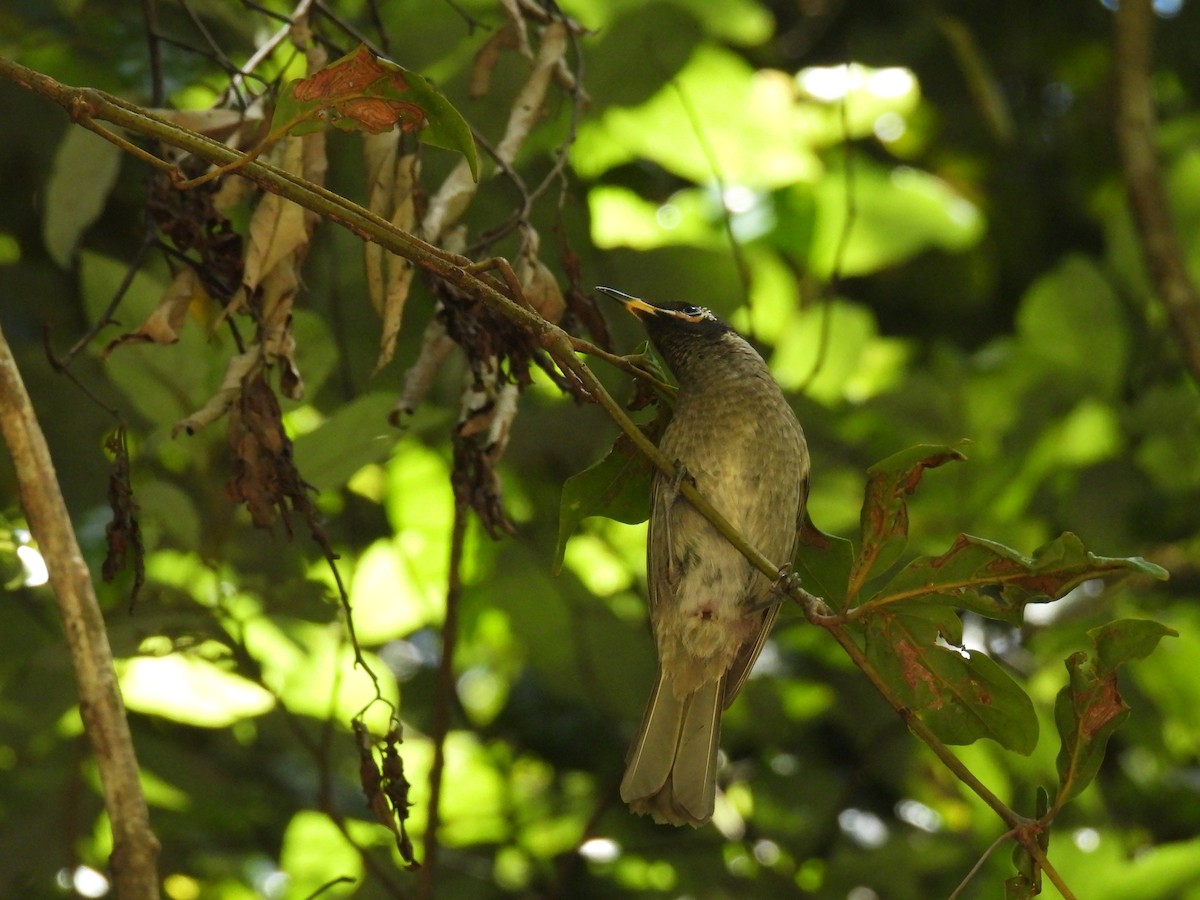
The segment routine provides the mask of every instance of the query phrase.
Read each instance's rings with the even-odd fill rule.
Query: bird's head
[[[642,322],[651,340],[677,377],[683,379],[690,363],[707,358],[732,336],[740,342],[732,328],[706,307],[679,301],[648,301],[608,287],[596,287],[599,291],[621,303],[629,313]]]

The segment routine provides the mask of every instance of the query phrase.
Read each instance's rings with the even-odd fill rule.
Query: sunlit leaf
[[[985,737],[1021,754],[1030,754],[1037,743],[1038,723],[1030,698],[999,665],[981,651],[968,651],[938,643],[939,638],[951,645],[961,644],[961,624],[952,607],[937,604],[913,604],[900,610],[873,613],[864,620],[866,655],[890,686],[939,738],[949,744],[968,744]]]
[[[381,393],[364,394],[341,406],[319,428],[295,438],[294,453],[297,466],[305,480],[321,491],[339,487],[363,466],[386,458],[394,447],[398,436],[395,430],[388,425],[387,416],[395,401],[392,395]]]
[[[409,563],[400,552],[395,539],[383,538],[369,546],[355,565],[349,591],[355,624],[360,640],[368,645],[377,644],[406,635],[426,625],[440,623],[445,608],[440,599],[429,595],[414,579]]]
[[[660,79],[645,85],[656,94],[635,108],[611,106],[601,116],[582,127],[571,157],[576,169],[588,178],[633,159],[648,160],[699,185],[711,181],[714,157],[727,183],[757,187],[771,187],[815,179],[821,166],[797,124],[791,80],[784,72],[756,73],[741,55],[711,44],[701,44],[686,60],[686,64],[670,84],[664,85]],[[626,95],[645,83],[638,77],[650,70],[629,66],[630,47],[650,41],[664,56],[656,59],[659,73],[687,46],[678,40],[678,33],[689,27],[689,17],[681,17],[670,3],[641,4],[635,21],[641,33],[620,41],[615,32],[601,49],[607,51],[595,65]],[[675,40],[661,41],[665,33],[673,33]],[[642,97],[631,97],[626,102],[639,102]]]
[[[381,133],[395,127],[416,133],[427,143],[461,152],[466,158],[474,178],[478,179],[478,156],[470,128],[463,117],[427,79],[388,60],[376,56],[363,44],[356,49],[310,76],[292,81],[280,92],[271,128],[272,135],[292,134],[301,135],[318,131],[330,124],[342,130]]]
[[[302,809],[293,816],[284,833],[279,862],[281,870],[288,876],[289,895],[300,897],[313,896],[321,887],[343,877],[349,884],[320,892],[321,897],[337,897],[349,895],[348,888],[361,877],[363,865],[361,855],[357,847],[344,836],[335,823],[324,813]]]
[[[177,653],[161,657],[138,657],[118,663],[118,672],[125,703],[130,709],[200,727],[223,728],[243,719],[261,715],[274,707],[274,699],[268,691],[241,676],[225,670],[202,658]]]
[[[1087,580],[1117,574],[1138,573],[1164,579],[1167,573],[1160,567],[1141,558],[1106,558],[1089,552],[1077,536],[1066,533],[1036,550],[1029,558],[997,542],[962,534],[943,556],[917,558],[895,575],[877,594],[873,602],[887,604],[940,596],[952,605],[1016,625],[1023,623],[1024,607],[1029,603],[1054,601]]]
[[[885,169],[860,157],[855,160],[852,176],[835,170],[812,187],[801,185],[792,190],[812,191],[816,206],[815,228],[809,253],[801,262],[823,278],[836,271],[842,276],[865,275],[889,267],[932,247],[958,252],[975,244],[984,234],[985,219],[977,207],[950,184],[932,174],[908,167]]]
[[[1074,653],[1065,661],[1070,681],[1058,694],[1055,704],[1055,719],[1062,743],[1057,760],[1059,783],[1058,805],[1067,802],[1091,783],[1099,769],[1108,739],[1129,715],[1130,711],[1119,691],[1116,672],[1121,665],[1143,659],[1153,651],[1162,637],[1178,633],[1156,622],[1145,620],[1120,620],[1089,631],[1095,648],[1094,660],[1083,652]]]

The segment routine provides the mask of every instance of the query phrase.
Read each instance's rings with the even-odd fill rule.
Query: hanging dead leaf
[[[277,398],[260,371],[247,381],[231,412],[228,437],[232,458],[233,476],[226,486],[227,496],[235,502],[245,502],[255,527],[270,528],[281,516],[290,536],[289,507],[304,510],[310,506],[307,491],[292,458],[292,444],[285,431]]]
[[[102,576],[105,582],[111,582],[119,572],[131,564],[134,578],[130,599],[131,611],[145,580],[144,547],[136,512],[138,507],[133,498],[129,452],[125,427],[120,425],[106,441],[106,448],[113,458],[109,473],[108,496],[112,517],[105,530],[107,550],[102,569]]]
[[[243,282],[249,291],[253,291],[260,283],[265,274],[309,241],[309,232],[302,207],[273,193],[265,193],[255,209],[248,230],[250,244],[246,254]],[[279,164],[286,171],[297,173],[301,171],[303,156],[302,141],[290,137],[285,143]]]
[[[225,415],[241,393],[243,383],[249,375],[262,361],[262,348],[256,345],[250,348],[244,353],[236,355],[230,359],[220,387],[201,409],[175,424],[172,429],[172,437],[177,436],[181,430],[191,435]]]
[[[180,270],[165,291],[158,305],[136,331],[123,334],[106,345],[102,352],[102,357],[107,357],[116,347],[126,344],[148,343],[169,344],[177,342],[189,309],[195,304],[205,301],[208,296],[195,270],[189,266]]]

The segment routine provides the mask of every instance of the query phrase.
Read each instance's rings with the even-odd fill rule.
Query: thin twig
[[[445,759],[445,743],[449,730],[455,685],[454,655],[458,636],[459,603],[462,591],[461,568],[470,505],[466,500],[456,496],[455,500],[445,615],[442,631],[442,644],[435,698],[431,736],[434,752],[429,777],[429,796],[424,845],[424,858],[418,886],[418,895],[425,900],[433,900],[439,848],[440,805]]]
[[[1126,188],[1146,269],[1165,306],[1185,362],[1194,379],[1200,380],[1200,296],[1188,271],[1183,249],[1173,222],[1156,146],[1156,118],[1152,100],[1151,67],[1151,44],[1154,14],[1151,0],[1122,0],[1115,15],[1114,60],[1117,141],[1120,151]]]
[[[1015,829],[1010,829],[999,836],[984,852],[948,898],[948,900],[956,900],[961,896],[962,892],[979,871],[990,856],[1006,841],[1015,836]]]
[[[722,171],[718,157],[707,136],[696,110],[689,97],[677,79],[672,79],[671,86],[677,95],[689,124],[709,167],[718,195],[722,221],[742,291],[742,302],[748,313],[752,313],[751,282],[751,272],[740,241],[737,239],[733,225],[733,214],[727,203],[727,183]],[[753,316],[749,315],[747,320],[753,323]]]
[[[800,383],[799,392],[805,393],[823,368],[828,351],[831,335],[833,298],[839,293],[842,266],[857,216],[856,187],[854,172],[854,155],[849,126],[847,93],[839,103],[839,120],[842,133],[843,167],[843,178],[845,190],[844,218],[832,259],[830,274],[820,293],[821,319],[817,353],[811,370]]]

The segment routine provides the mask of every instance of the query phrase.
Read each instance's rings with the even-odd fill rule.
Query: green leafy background
[[[1050,858],[1081,899],[1200,898],[1200,604],[1200,398],[1142,268],[1112,139],[1111,3],[795,4],[757,2],[562,0],[592,32],[579,40],[591,103],[578,127],[562,226],[588,283],[708,304],[757,341],[804,423],[814,458],[810,517],[823,532],[857,540],[866,469],[914,444],[953,445],[969,459],[928,473],[908,503],[909,542],[871,578],[903,578],[966,532],[1030,554],[1069,531],[1100,557],[1143,557],[1172,571],[1169,583],[1141,574],[1079,585],[1060,603],[1030,607],[1022,624],[899,609],[872,623],[870,656],[903,633],[960,639],[983,683],[1020,683],[1033,702],[996,709],[1012,752],[990,739],[954,751],[1001,798],[1032,815],[1038,786],[1053,792],[1065,772],[1054,720],[1069,732],[1071,694],[1115,676],[1129,709],[1101,759],[1094,742],[1068,749],[1097,777],[1061,814],[1050,841]],[[447,752],[439,897],[946,897],[1005,827],[916,742],[830,639],[793,612],[782,615],[760,671],[725,718],[726,776],[715,827],[677,833],[630,816],[615,798],[623,757],[655,670],[644,610],[644,526],[586,517],[555,560],[564,483],[608,454],[617,431],[599,410],[574,404],[540,381],[526,394],[502,472],[515,541],[468,532],[455,710]],[[310,540],[256,532],[222,494],[229,472],[221,426],[172,439],[171,423],[201,405],[219,383],[231,341],[191,320],[175,347],[123,346],[106,362],[85,353],[74,371],[130,420],[134,486],[147,546],[147,588],[130,614],[128,578],[101,589],[158,837],[165,895],[175,899],[302,897],[345,875],[322,896],[412,896],[414,883],[362,803],[348,721],[374,694],[347,644],[325,566]],[[284,404],[301,474],[315,487],[369,659],[406,724],[404,753],[419,855],[452,514],[448,437],[462,376],[452,361],[405,434],[385,422],[433,302],[417,288],[395,363],[371,378],[379,325],[365,298],[356,237],[324,227],[310,255],[296,328],[306,399]],[[0,314],[41,416],[78,532],[96,572],[103,554],[108,416],[47,365],[41,334],[65,348],[105,307],[140,236],[145,168],[131,159],[96,158],[57,110],[0,82]],[[111,845],[48,589],[22,586],[20,512],[9,465],[0,462],[0,561],[8,584],[0,619],[0,895],[61,896],[79,864],[102,870]],[[144,32],[127,3],[13,0],[0,15],[0,51],[61,79],[148,102]],[[466,99],[470,60],[503,16],[491,2],[380,4],[394,60],[428,77],[482,134],[497,137],[525,68],[505,56],[487,100]],[[1200,247],[1196,10],[1160,17],[1155,78],[1170,195],[1184,247]],[[244,60],[272,22],[235,4],[199,4],[197,11],[226,53]],[[209,105],[225,82],[205,58],[167,46],[170,102]],[[516,165],[532,183],[569,132],[569,103],[555,103]],[[134,281],[117,317],[131,328],[152,308],[169,275],[153,260]],[[358,136],[331,135],[333,189],[363,197]],[[1147,635],[1114,643],[1093,630],[1112,620],[1156,620],[1179,632],[1143,659]],[[515,201],[502,180],[487,181],[467,220],[474,235],[499,223]],[[796,570],[809,585],[847,583],[846,547],[802,555]],[[1007,850],[992,855],[962,897],[997,897],[1013,871]],[[181,6],[160,2],[161,28],[200,42]],[[643,338],[634,322],[611,316],[617,349],[631,352]],[[752,281],[744,291],[721,216],[723,200]],[[435,184],[457,155],[426,150],[426,183]],[[594,364],[618,397],[630,396],[624,375]],[[556,212],[549,203],[534,215],[549,246]],[[954,50],[951,25],[971,35],[970,54]],[[469,29],[456,6],[488,26]],[[354,19],[360,4],[332,4]]]

